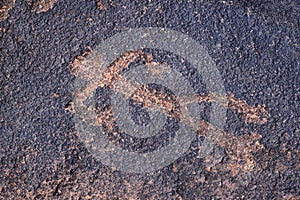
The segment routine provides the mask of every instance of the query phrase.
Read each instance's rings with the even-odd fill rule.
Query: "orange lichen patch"
[[[5,0],[1,1],[2,8],[1,6],[0,10],[0,21],[4,20],[5,19],[9,16],[9,10],[13,8],[15,5],[15,0]]]
[[[32,11],[39,13],[41,12],[45,12],[52,8],[53,6],[57,1],[58,0],[26,0],[28,5]]]

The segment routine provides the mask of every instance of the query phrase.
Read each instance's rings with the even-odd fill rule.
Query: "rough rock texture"
[[[2,0],[4,1],[0,1],[0,21],[6,19],[8,17],[9,13],[8,13],[10,9],[12,9],[15,5],[15,0]]]
[[[37,1],[17,1],[1,1],[0,45],[0,199],[80,199],[300,199],[299,184],[299,117],[300,29],[299,2],[290,0],[283,3],[276,1],[261,2],[253,1],[147,1],[102,1],[98,4],[93,1],[60,0],[52,7],[53,1],[44,1],[45,5],[41,6]],[[198,158],[198,149],[205,136],[205,130],[212,127],[207,124],[203,124],[206,128],[199,131],[198,136],[184,156],[172,164],[152,173],[138,174],[128,174],[104,165],[88,152],[75,129],[72,106],[72,85],[76,76],[71,73],[70,65],[75,73],[77,63],[91,50],[106,38],[125,29],[151,26],[169,28],[187,34],[206,48],[215,62],[222,76],[227,93],[235,95],[232,104],[238,100],[236,105],[228,104],[227,121],[222,138],[209,156],[202,158]],[[257,118],[250,114],[263,105],[268,117],[260,123],[256,123]],[[172,57],[162,57],[172,64]],[[157,63],[161,59],[156,55]]]
[[[38,12],[36,13],[45,12],[52,8],[55,2],[57,2],[57,0],[26,0],[27,3],[31,10],[36,12]]]

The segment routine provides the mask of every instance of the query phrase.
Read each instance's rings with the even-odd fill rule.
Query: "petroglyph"
[[[186,96],[172,96],[161,91],[157,91],[153,89],[149,89],[146,85],[143,85],[124,79],[120,73],[123,69],[127,69],[131,63],[140,60],[148,67],[148,73],[152,73],[156,76],[159,72],[155,67],[158,63],[154,61],[152,55],[139,50],[128,52],[121,56],[106,69],[103,73],[103,77],[99,78],[98,82],[86,87],[86,91],[82,93],[87,96],[91,95],[92,91],[97,87],[108,87],[116,92],[122,94],[126,99],[130,98],[147,109],[159,110],[168,116],[173,117],[197,131],[199,135],[206,135],[207,130],[212,130],[219,133],[220,137],[214,141],[219,146],[225,148],[228,155],[229,161],[225,164],[220,164],[213,159],[210,155],[205,158],[208,171],[217,171],[215,170],[229,171],[232,176],[236,175],[241,171],[252,171],[256,168],[256,163],[252,154],[264,148],[258,141],[262,137],[256,133],[246,134],[242,136],[238,137],[233,136],[216,127],[210,123],[203,120],[199,121],[195,121],[190,115],[186,108],[190,103],[205,102],[213,102],[226,100],[223,106],[241,113],[246,123],[255,123],[262,124],[267,121],[267,113],[263,105],[253,106],[247,104],[246,101],[236,98],[231,94],[227,96],[221,96],[210,93],[203,95],[198,94]],[[109,106],[101,110],[97,110],[97,119],[94,124],[105,125],[108,131],[113,132],[114,126],[116,126],[115,120],[112,112],[112,108]],[[71,65],[71,70],[74,75],[77,75],[78,68],[87,66],[84,60],[86,53],[77,57]],[[92,74],[86,73],[83,77],[88,76]],[[97,66],[101,66],[100,62]],[[166,62],[163,66],[167,66]],[[152,70],[150,66],[154,66]],[[164,73],[168,73],[167,69]],[[94,66],[98,63],[93,63]]]
[[[133,52],[128,52],[122,56],[108,68],[105,70],[103,79],[100,80],[98,85],[102,87],[105,85],[118,92],[122,94],[129,99],[134,91],[139,91],[131,97],[136,101],[145,104],[145,107],[150,108],[154,108],[155,106],[159,106],[159,109],[166,112],[168,112],[175,109],[171,102],[167,99],[167,95],[161,94],[157,95],[158,93],[154,91],[149,91],[146,87],[141,85],[137,83],[133,83],[122,78],[120,74],[121,70],[128,68],[129,64],[138,59],[140,59],[150,68],[151,64],[156,67],[157,62],[155,62],[150,54],[145,54],[141,50]],[[246,101],[236,98],[232,94],[228,96],[221,96],[214,94],[210,93],[206,95],[201,95],[185,96],[177,97],[179,103],[183,108],[191,103],[202,102],[212,102],[224,100],[227,102],[224,106],[225,106],[242,114],[244,117],[245,122],[262,124],[267,121],[267,113],[264,105],[252,106],[248,105]],[[181,113],[183,119],[190,119],[190,117],[185,115]],[[155,74],[157,71],[154,67]],[[190,121],[185,123],[192,123]],[[153,72],[151,69],[149,72]],[[197,125],[191,125],[194,127]]]
[[[237,98],[232,94],[227,95],[222,85],[222,81],[212,60],[201,60],[195,61],[195,67],[200,73],[208,91],[200,94],[194,91],[191,86],[184,86],[189,78],[184,76],[166,61],[157,61],[152,54],[144,52],[142,47],[130,48],[126,46],[125,49],[137,49],[133,51],[121,51],[117,53],[111,50],[109,46],[112,41],[110,40],[93,51],[85,60],[83,55],[76,58],[71,66],[71,72],[80,80],[85,80],[86,84],[75,93],[75,103],[78,107],[78,116],[84,119],[91,126],[99,127],[99,131],[93,132],[94,137],[103,138],[103,142],[112,145],[110,152],[114,155],[120,151],[125,160],[132,156],[142,156],[142,154],[127,154],[123,148],[124,137],[133,139],[145,138],[150,139],[157,136],[167,118],[180,122],[179,127],[183,132],[177,131],[175,137],[182,135],[187,138],[171,141],[192,141],[195,135],[205,136],[203,144],[199,146],[199,157],[204,156],[207,163],[207,170],[212,171],[216,170],[229,171],[232,176],[238,175],[240,171],[256,171],[257,167],[254,154],[264,148],[259,142],[261,136],[257,133],[247,132],[237,137],[223,131],[226,120],[226,109],[232,110],[240,115],[246,123],[263,124],[267,122],[268,114],[264,105],[250,105],[244,100]],[[155,113],[154,118],[150,118],[151,123],[156,123],[152,128],[147,126],[146,132],[139,126],[134,123],[128,106],[123,106],[127,100],[133,102],[150,114]],[[210,113],[210,119],[196,118],[199,113],[199,103],[204,103],[213,109]],[[212,151],[216,148],[224,148],[226,152],[226,162],[216,159]],[[106,95],[111,96],[103,104],[100,96],[95,99],[96,91],[109,91]],[[162,155],[162,152],[155,154],[151,152],[145,156],[137,158],[142,162],[143,158],[152,159],[153,155]],[[87,129],[79,123],[79,129],[86,135],[91,135]],[[158,112],[165,117],[156,122]],[[122,168],[121,164],[126,161],[119,162],[118,158],[113,160]],[[126,33],[131,37],[137,33],[130,31]],[[175,150],[177,156],[186,150]],[[216,79],[217,86],[211,83],[211,79]],[[86,100],[93,101],[87,105],[83,105]],[[110,166],[112,160],[103,160]],[[97,145],[89,144],[97,151]],[[156,88],[150,85],[153,83],[160,86]],[[112,55],[106,55],[107,51],[112,51]],[[169,89],[160,91],[161,86]],[[208,57],[204,52],[200,56]],[[208,67],[212,72],[204,71]],[[154,31],[146,29],[146,33]],[[127,36],[122,35],[119,40]],[[97,105],[98,98],[101,103]],[[144,164],[145,167],[153,165]],[[167,150],[171,145],[166,145]],[[159,148],[164,152],[164,148]],[[102,160],[104,156],[98,158]]]

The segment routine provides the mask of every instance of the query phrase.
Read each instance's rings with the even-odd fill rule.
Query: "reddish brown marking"
[[[103,87],[105,85],[117,92],[121,94],[126,98],[131,98],[138,103],[141,103],[145,108],[160,110],[170,117],[175,117],[185,124],[197,131],[199,135],[207,135],[208,129],[218,133],[218,138],[209,138],[219,146],[226,148],[229,159],[227,163],[223,164],[219,164],[218,161],[214,161],[212,157],[208,156],[206,157],[207,165],[207,170],[212,171],[220,170],[225,171],[229,171],[232,176],[236,175],[241,171],[252,171],[257,168],[254,158],[252,154],[262,149],[263,147],[258,141],[261,136],[255,133],[238,137],[233,136],[205,121],[195,121],[190,115],[187,109],[187,105],[194,102],[225,102],[224,106],[243,114],[245,121],[255,123],[265,123],[267,119],[267,113],[263,106],[251,106],[246,103],[246,101],[236,98],[232,95],[226,96],[222,96],[210,93],[206,95],[194,95],[178,97],[173,97],[160,91],[151,90],[146,86],[131,82],[124,79],[120,74],[121,70],[128,68],[130,64],[140,58],[148,67],[152,64],[156,64],[153,60],[152,56],[139,50],[140,51],[132,51],[124,54],[104,71],[103,79],[99,81],[98,86]],[[111,108],[109,107],[97,112],[98,124],[105,124],[109,131],[113,130],[115,120],[113,116]],[[90,91],[84,94],[90,94]],[[101,62],[97,65],[101,66]]]
[[[150,54],[146,54],[140,50],[136,51],[132,51],[128,52],[123,55],[118,59],[104,71],[104,75],[103,79],[99,81],[99,86],[101,87],[105,85],[106,85],[111,88],[112,88],[115,82],[121,80],[122,78],[119,73],[123,69],[127,69],[131,63],[138,59],[148,62],[151,60],[152,60],[152,56]]]

